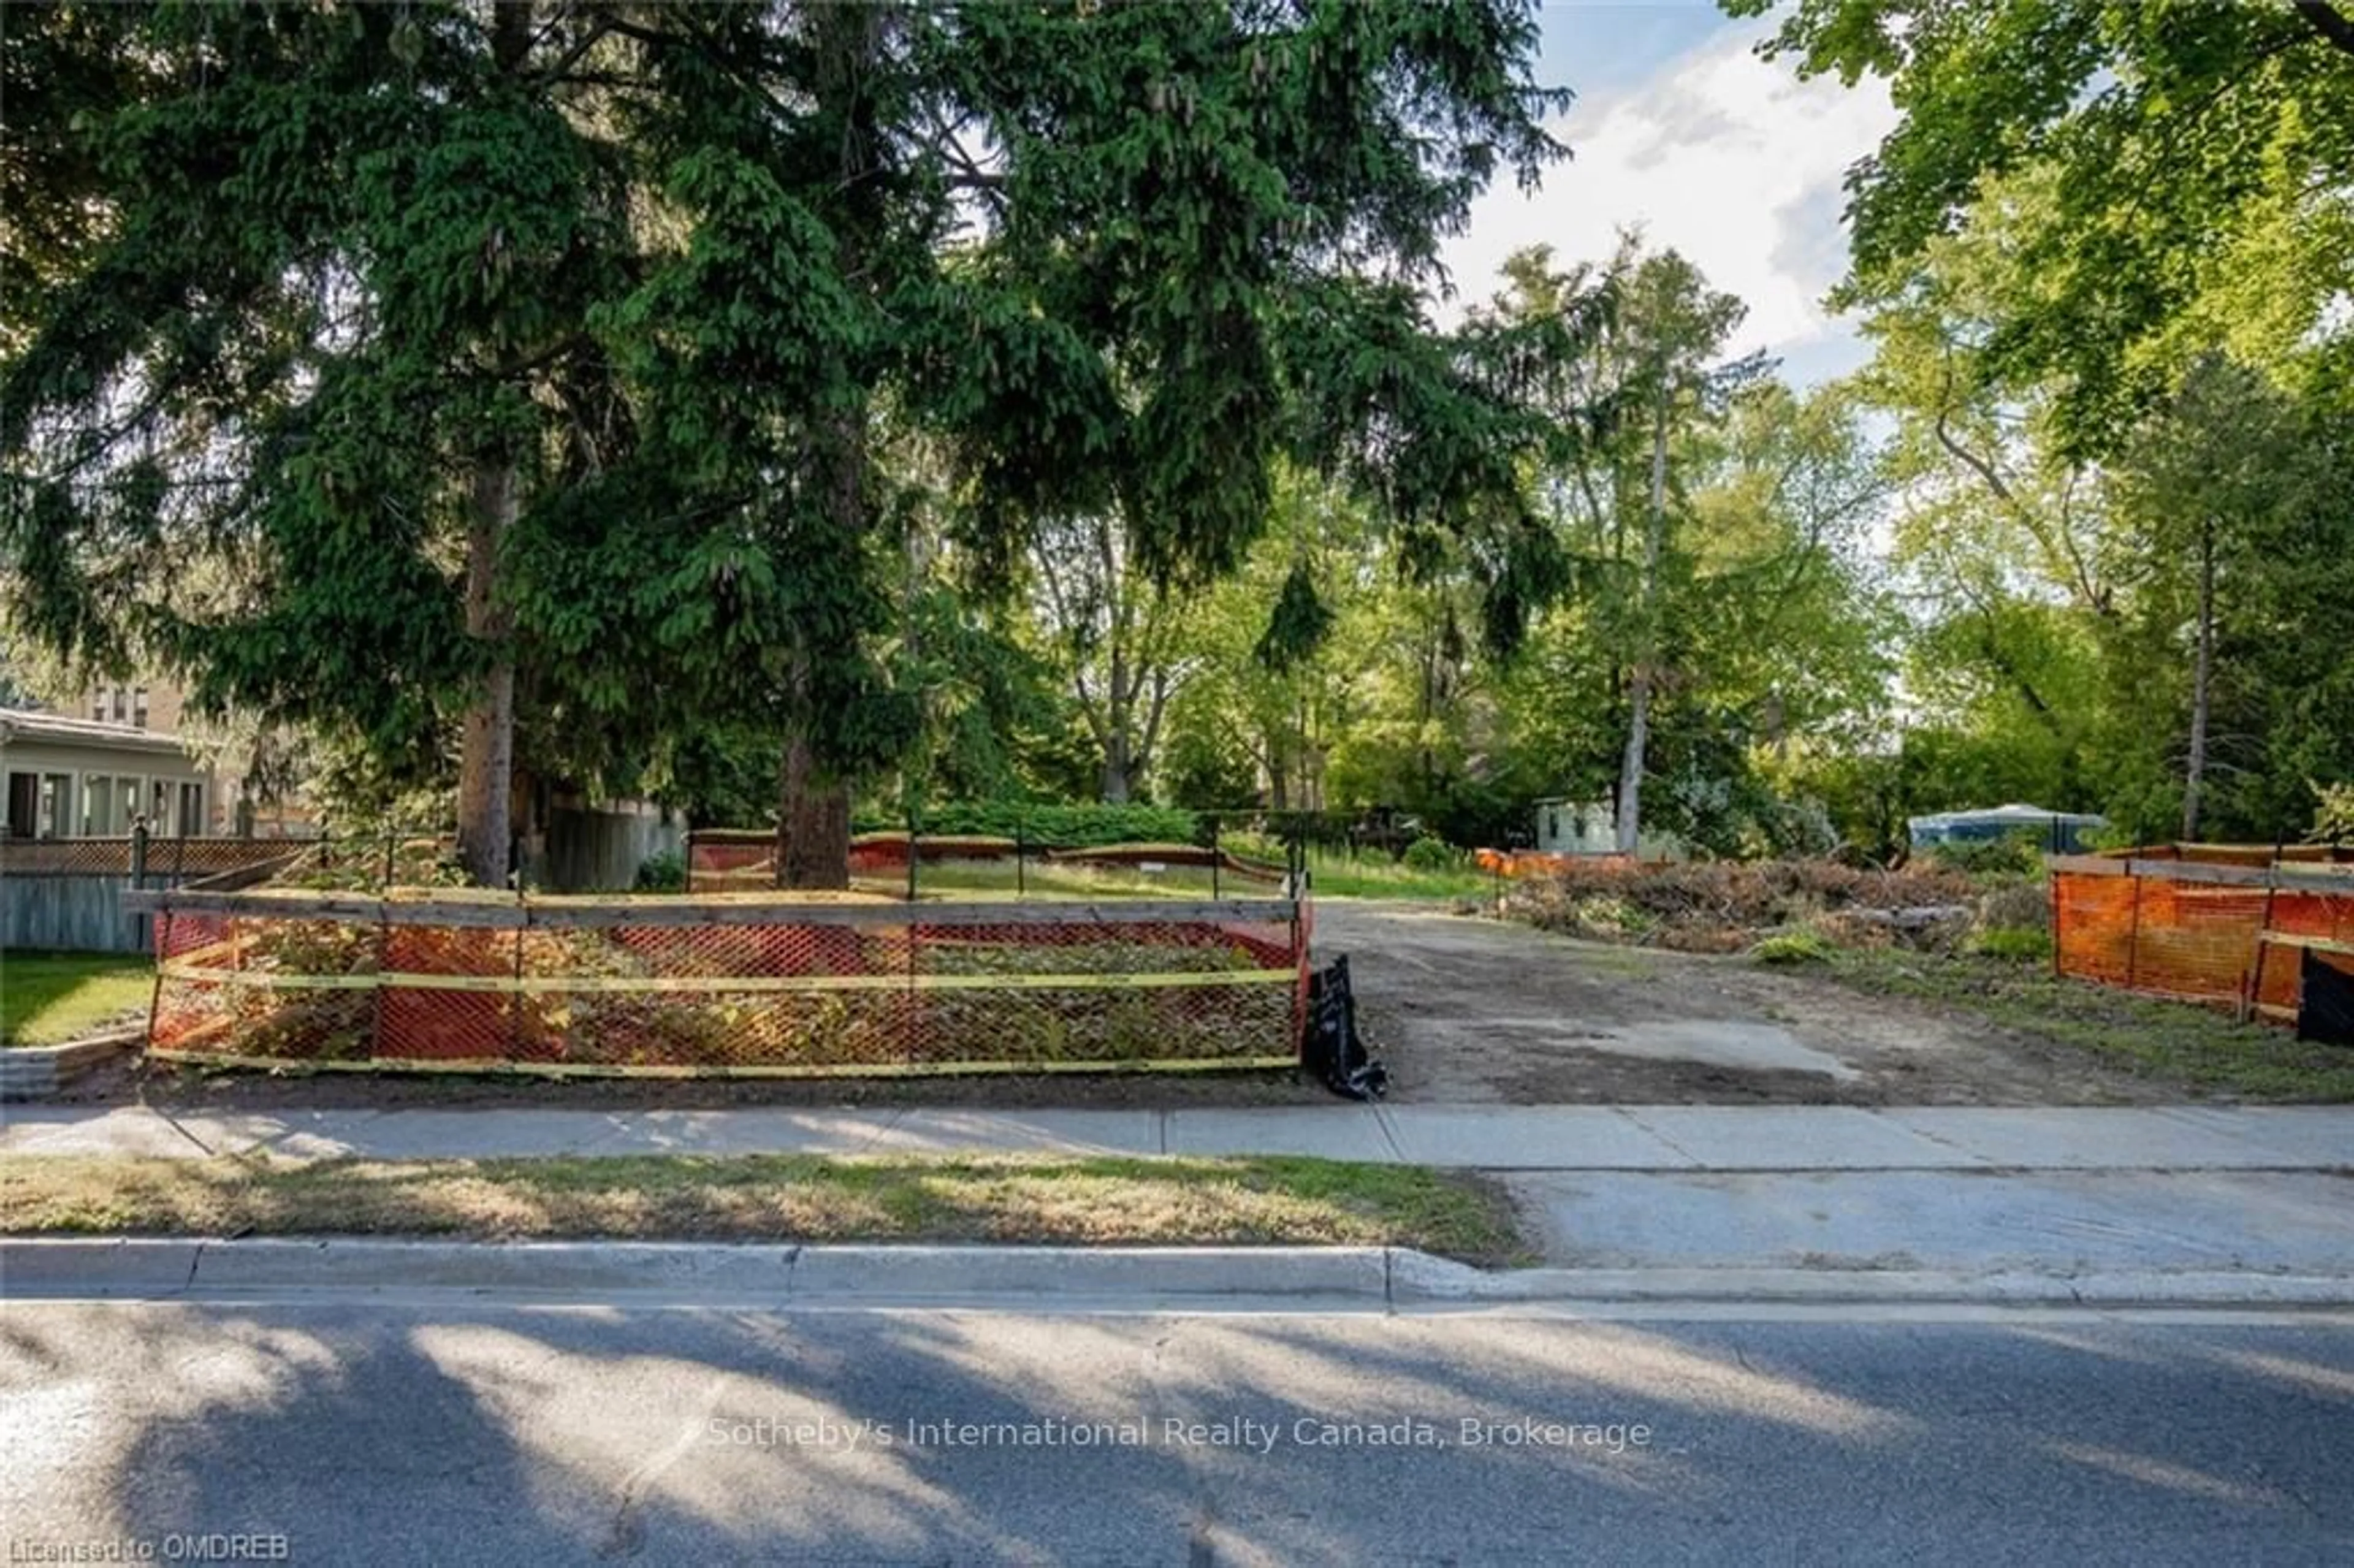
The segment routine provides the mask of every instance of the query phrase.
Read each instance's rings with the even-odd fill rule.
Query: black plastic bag
[[[2301,994],[2297,1032],[2298,1039],[2317,1043],[2354,1045],[2354,973],[2341,968],[2310,948],[2302,953]],[[2338,961],[2354,965],[2354,959]]]
[[[1342,955],[1325,969],[1310,974],[1306,1039],[1302,1046],[1302,1065],[1339,1095],[1363,1101],[1380,1097],[1386,1092],[1387,1074],[1384,1066],[1371,1060],[1357,1030],[1347,959]]]

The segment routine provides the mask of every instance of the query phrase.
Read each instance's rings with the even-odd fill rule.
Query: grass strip
[[[2053,975],[2042,966],[1993,957],[1924,954],[1893,949],[1840,948],[1812,971],[1864,991],[1915,999],[2085,1053],[2141,1075],[2182,1085],[2212,1094],[2264,1102],[2354,1102],[2354,1050],[2297,1040],[2288,1030],[2260,1023],[2237,1023],[2224,1012],[2194,1003],[2168,1001]]]
[[[755,1155],[422,1160],[0,1157],[0,1233],[21,1234],[371,1234],[490,1239],[582,1238],[825,1242],[945,1242],[1101,1245],[1400,1245],[1484,1265],[1531,1259],[1501,1189],[1478,1177],[1416,1167],[1280,1157],[1234,1159],[1066,1158],[843,1158]]]

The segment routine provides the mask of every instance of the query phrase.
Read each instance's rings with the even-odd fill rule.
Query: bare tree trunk
[[[1116,611],[1108,671],[1103,762],[1100,774],[1102,800],[1119,805],[1129,800],[1134,690],[1123,643],[1124,630]],[[1115,595],[1119,591],[1117,577],[1110,575],[1108,546],[1106,549],[1108,579]]]
[[[2200,541],[2200,589],[2192,707],[2181,834],[2186,842],[2196,842],[2198,837],[2208,737],[2214,620],[2213,605],[2215,571],[2213,525],[2211,518],[2202,524]]]
[[[497,598],[495,574],[500,546],[516,514],[515,469],[511,461],[482,459],[475,470],[467,538],[466,621],[468,634],[494,647],[493,661],[478,699],[464,715],[458,799],[458,848],[461,863],[474,884],[503,887],[508,879],[512,833],[511,805],[514,763],[514,670],[507,645],[511,620]]]
[[[1131,783],[1128,732],[1124,716],[1117,717],[1107,734],[1105,756],[1101,770],[1101,798],[1107,804],[1124,804],[1129,800]]]
[[[1629,680],[1629,721],[1617,795],[1617,845],[1619,853],[1633,855],[1638,852],[1640,829],[1640,795],[1646,758],[1654,664],[1657,657],[1657,628],[1652,624],[1665,517],[1666,457],[1669,406],[1663,387],[1656,411],[1649,515],[1645,537],[1641,600],[1641,643]]]

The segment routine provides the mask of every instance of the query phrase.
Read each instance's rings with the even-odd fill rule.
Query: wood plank
[[[2258,942],[2271,946],[2338,954],[2354,955],[2354,942],[2304,935],[2264,930],[2258,933]]]
[[[2221,885],[2234,885],[2354,896],[2354,874],[2344,868],[2313,864],[2235,865],[2207,863],[2137,859],[2126,863],[2131,874],[2157,881]]]
[[[1152,1075],[1279,1070],[1298,1067],[1297,1054],[1239,1054],[1235,1056],[1064,1061],[981,1060],[958,1062],[663,1065],[660,1065],[537,1062],[499,1059],[440,1061],[395,1058],[334,1060],[265,1057],[156,1045],[149,1053],[157,1058],[213,1066],[254,1068],[293,1075],[341,1072],[437,1074],[556,1078],[849,1078],[947,1077],[1043,1074]]]
[[[134,890],[122,895],[125,913],[155,915],[171,912],[495,929],[702,926],[843,926],[857,927],[1251,923],[1289,924],[1301,906],[1288,899],[1133,900],[1081,903],[1062,901],[822,902],[755,895],[684,899],[664,895],[607,899],[511,901],[443,896],[388,899],[356,894],[279,889],[228,892],[185,888]]]

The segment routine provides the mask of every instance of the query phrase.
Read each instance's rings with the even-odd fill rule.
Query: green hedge
[[[1048,848],[1085,848],[1142,842],[1200,842],[1202,834],[1196,814],[1187,810],[1143,805],[1026,805],[1006,801],[936,806],[925,811],[917,827],[923,835],[968,835],[1009,838]],[[853,824],[858,832],[906,831],[907,824],[861,812]]]

